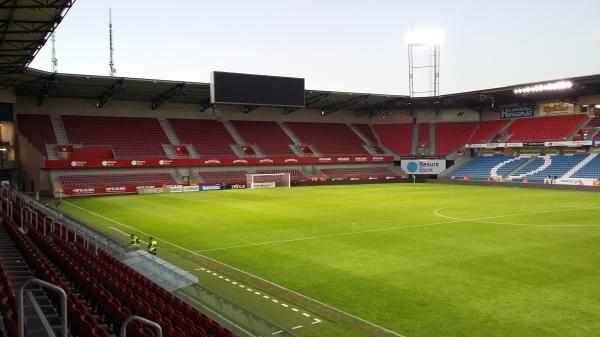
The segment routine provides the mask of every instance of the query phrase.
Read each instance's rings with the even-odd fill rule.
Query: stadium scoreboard
[[[298,78],[223,72],[215,71],[211,73],[211,102],[214,104],[225,104],[259,106],[288,107],[304,107],[305,83],[304,78]]]

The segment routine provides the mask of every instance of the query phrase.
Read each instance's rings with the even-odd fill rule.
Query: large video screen
[[[214,71],[211,77],[211,97],[212,103],[219,104],[227,104],[284,107],[304,107],[304,89],[305,80],[302,78],[298,78],[245,74]]]

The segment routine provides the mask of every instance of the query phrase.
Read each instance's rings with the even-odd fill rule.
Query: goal
[[[274,173],[270,174],[246,174],[248,188],[265,188],[286,187],[290,188],[290,173]]]

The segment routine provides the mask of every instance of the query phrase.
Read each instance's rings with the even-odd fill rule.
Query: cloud
[[[595,39],[593,40],[600,40],[600,32],[596,32],[598,33],[595,33],[593,38]]]

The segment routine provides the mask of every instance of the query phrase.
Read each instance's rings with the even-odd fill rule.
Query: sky
[[[391,94],[408,94],[408,63],[406,34],[411,28],[436,27],[446,32],[441,49],[440,90],[443,94],[600,73],[600,0],[427,0],[415,1],[393,0],[212,0],[78,0],[56,31],[56,48],[59,72],[101,75],[108,75],[108,8],[113,12],[114,58],[118,76],[201,82],[210,82],[210,71],[225,71],[299,77],[306,78],[306,89]],[[47,42],[30,66],[37,69],[50,70],[51,44]]]

